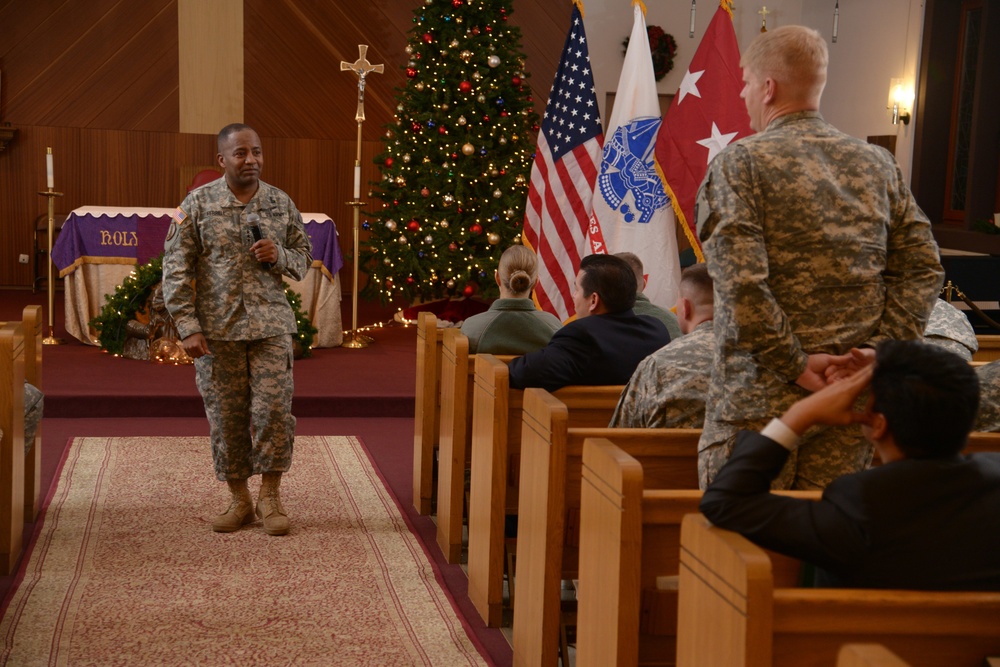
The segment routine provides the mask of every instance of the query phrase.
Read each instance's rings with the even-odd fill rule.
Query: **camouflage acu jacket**
[[[874,345],[884,339],[920,339],[944,276],[928,219],[918,207],[892,156],[885,150],[839,132],[813,110],[786,115],[771,122],[766,130],[727,147],[712,161],[699,192],[696,215],[706,261],[715,284],[716,359],[707,408],[709,416],[731,422],[775,416],[804,394],[793,382],[804,372],[808,353],[843,353],[855,346]]]
[[[282,275],[301,281],[311,264],[311,244],[305,232],[301,216],[291,199],[282,190],[261,182],[253,198],[245,205],[234,196],[223,178],[191,192],[176,211],[166,239],[163,266],[163,290],[166,306],[176,323],[181,339],[200,331],[209,339],[228,340],[255,340],[298,331],[294,315],[282,288]],[[246,219],[249,213],[257,213],[263,236],[274,241],[278,247],[278,260],[270,270],[264,269],[248,250],[253,242]]]

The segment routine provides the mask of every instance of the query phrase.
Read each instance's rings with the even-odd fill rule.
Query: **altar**
[[[52,260],[64,281],[65,295],[65,329],[74,337],[93,346],[99,344],[96,333],[88,324],[105,304],[105,295],[112,294],[137,265],[143,265],[161,253],[174,209],[151,208],[82,207],[69,213],[52,252]],[[304,226],[312,244],[313,263],[303,281],[284,280],[302,298],[302,307],[318,331],[312,347],[336,347],[342,344],[341,287],[338,272],[343,264],[336,227],[329,217],[320,213],[302,213]]]

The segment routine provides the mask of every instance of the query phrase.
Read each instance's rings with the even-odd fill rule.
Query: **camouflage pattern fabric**
[[[941,299],[937,299],[935,303],[925,330],[925,341],[944,348],[955,353],[967,361],[971,361],[974,353],[978,350],[979,344],[974,330],[966,315],[949,303]]]
[[[286,334],[257,341],[232,341],[208,340],[210,354],[195,359],[196,381],[204,402],[209,424],[215,472],[219,480],[238,480],[266,472],[283,472],[290,469],[296,420],[291,414],[293,387],[293,355],[291,335]]]
[[[210,354],[195,360],[197,384],[203,398],[210,426],[215,471],[219,479],[245,479],[254,473],[285,471],[290,467],[295,420],[290,411],[293,385],[291,336],[298,328],[282,286],[282,275],[301,281],[311,264],[311,246],[298,210],[286,193],[261,181],[255,194],[245,206],[234,196],[224,178],[190,192],[176,212],[166,239],[163,266],[163,298],[182,339],[199,332],[205,334]],[[256,212],[263,236],[276,242],[279,260],[267,271],[248,250],[253,243],[246,216]]]
[[[294,315],[282,288],[282,274],[301,281],[311,264],[311,246],[299,212],[284,192],[261,181],[254,197],[245,205],[234,196],[223,178],[190,192],[176,212],[166,239],[163,266],[163,290],[165,303],[177,326],[181,339],[200,331],[210,340],[254,340],[297,331]],[[278,260],[270,270],[265,270],[248,250],[253,243],[245,217],[256,212],[263,236],[278,244]]]
[[[38,425],[43,415],[44,403],[44,395],[38,388],[25,381],[24,388],[24,439],[25,453],[29,452],[33,446]]]
[[[980,402],[978,414],[973,430],[989,432],[1000,431],[1000,361],[995,361],[978,367],[976,369],[980,385]]]
[[[706,426],[699,446],[702,483],[712,479],[727,455],[734,428],[757,428],[809,393],[794,383],[805,370],[809,353],[843,354],[853,347],[874,346],[886,339],[920,339],[944,278],[929,221],[916,204],[895,161],[889,152],[837,131],[813,110],[778,117],[763,131],[727,147],[712,161],[699,192],[696,215],[707,265],[715,285],[715,362],[706,405]],[[871,457],[870,446],[845,435],[841,441],[850,453],[828,444],[810,452],[814,436],[808,432],[799,449],[797,467],[810,460],[810,480],[828,480],[859,469]]]
[[[702,428],[705,412],[705,402],[714,356],[713,322],[709,320],[701,323],[687,334],[673,340],[641,362],[627,384],[613,414],[609,426],[615,428]]]

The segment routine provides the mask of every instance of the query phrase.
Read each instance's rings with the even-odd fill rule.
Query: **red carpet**
[[[435,526],[429,518],[416,515],[412,505],[412,423],[415,380],[415,329],[395,326],[368,332],[376,341],[369,347],[357,350],[341,348],[314,351],[315,357],[296,362],[294,412],[299,419],[297,433],[303,435],[354,435],[362,440],[385,483],[398,501],[405,518],[435,564],[444,584],[470,628],[498,666],[511,664],[511,649],[499,631],[485,628],[468,599],[466,577],[459,566],[445,563],[435,542]],[[65,346],[45,346],[43,366],[43,388],[47,396],[43,423],[43,489],[50,486],[70,438],[86,436],[168,436],[207,435],[208,428],[190,367],[171,367],[113,358],[72,338]],[[19,319],[22,306],[32,303],[47,305],[47,295],[26,290],[0,290],[0,319]],[[359,302],[358,322],[361,326],[390,319],[395,309]],[[56,335],[64,338],[61,292],[56,292]],[[7,598],[14,578],[0,576],[0,599]],[[350,302],[342,304],[346,321],[350,315]],[[28,524],[29,535],[37,526]]]

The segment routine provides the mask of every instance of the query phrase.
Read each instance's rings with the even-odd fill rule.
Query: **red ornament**
[[[421,195],[425,197],[429,196],[430,192],[428,188],[427,187],[423,187],[420,192],[421,192]]]
[[[463,0],[452,0],[452,3],[453,7],[457,8],[461,7],[464,3],[463,4]]]
[[[399,205],[399,201],[397,200],[393,200],[393,206],[397,206]]]
[[[489,117],[488,115],[484,115],[483,118],[483,122],[489,122]]]
[[[487,33],[491,33],[492,32],[492,28],[491,26],[487,26],[486,25],[485,30]]]
[[[407,230],[415,232],[420,230],[420,225],[418,221],[414,219],[409,221],[407,225]]]
[[[417,122],[413,121],[415,122],[412,122],[411,127],[414,132],[419,132],[422,130],[422,126]]]
[[[385,281],[385,286],[389,288],[393,287],[393,281],[391,277],[387,277]]]
[[[477,36],[480,34],[480,30],[478,27],[474,27],[471,29],[471,33],[475,36]]]
[[[512,79],[512,84],[516,86],[520,85],[522,80],[519,76],[513,76]]]
[[[482,233],[483,229],[478,223],[474,223],[470,228],[469,232],[474,235],[478,235]]]
[[[475,285],[469,282],[463,289],[463,295],[467,297],[473,296],[475,292]]]
[[[416,68],[408,67],[406,69],[406,74],[408,78],[414,78],[417,76],[417,72]]]
[[[459,84],[459,88],[462,93],[469,93],[472,89],[472,84],[468,81],[463,81]]]
[[[456,243],[453,242],[449,244],[448,249],[453,252],[457,251],[458,247]]]
[[[422,37],[422,38],[424,42],[429,44],[433,41],[433,37],[431,33],[424,33]]]
[[[414,284],[415,282],[415,280],[412,276],[408,276],[406,279],[406,283],[410,285]]]
[[[393,158],[390,157],[386,158],[386,159],[384,163],[386,167],[391,167],[393,163]]]
[[[439,134],[443,135],[447,134],[447,128],[442,125],[438,127]]]
[[[507,111],[503,111],[500,113],[501,117],[507,118],[506,117],[508,116],[508,112]]]

